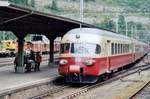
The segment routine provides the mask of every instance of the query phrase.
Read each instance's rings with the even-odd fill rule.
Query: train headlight
[[[61,59],[59,62],[60,65],[64,65],[68,63],[69,62],[65,59]]]
[[[90,66],[94,64],[95,62],[95,60],[87,60],[83,63],[87,66]]]

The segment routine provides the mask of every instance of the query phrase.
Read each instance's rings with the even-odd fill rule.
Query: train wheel
[[[106,73],[104,76],[104,80],[107,80],[111,78],[112,77],[112,73]]]

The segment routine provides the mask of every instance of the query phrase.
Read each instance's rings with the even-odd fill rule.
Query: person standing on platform
[[[40,64],[42,61],[42,57],[40,53],[41,52],[37,52],[36,59],[36,64],[35,69],[36,67],[35,72],[36,70],[40,71]]]
[[[35,55],[33,51],[31,49],[30,59],[34,61],[35,63]]]
[[[14,64],[15,72],[17,71],[18,61],[18,54],[17,52],[14,60]]]
[[[33,65],[35,65],[35,56],[33,51],[31,50],[30,56],[29,56],[27,65],[26,66],[27,72],[30,72],[32,68]],[[35,67],[34,66],[34,68],[35,68]]]

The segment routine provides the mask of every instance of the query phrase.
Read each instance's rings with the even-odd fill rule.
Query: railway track
[[[69,90],[74,90],[75,91],[81,89],[88,86],[84,85],[79,85],[75,86],[71,84],[66,84],[64,78],[62,77],[61,76],[59,80],[59,77],[57,77],[57,78],[49,83],[51,83],[50,87],[51,86],[48,91],[42,93],[38,95],[28,98],[29,99],[43,99],[47,97],[53,97],[57,96],[57,98],[55,99],[60,99],[58,98],[60,94],[65,94],[70,92],[68,91],[72,92]]]
[[[69,88],[69,86],[59,86],[59,87],[52,89],[51,89],[47,92],[45,92],[37,96],[35,96],[28,99],[42,99],[44,97],[51,96],[56,93],[60,92],[67,88]]]
[[[81,95],[93,89],[104,85],[110,83],[119,79],[135,73],[139,72],[139,67],[141,71],[143,71],[149,69],[150,67],[149,65],[142,65],[140,66],[130,67],[132,68],[128,69],[118,72],[115,73],[111,76],[113,77],[104,81],[99,81],[98,83],[94,84],[84,85],[80,87],[75,88],[72,86],[67,86],[67,87],[65,86],[58,88],[57,89],[53,91],[54,90],[50,90],[44,93],[31,98],[32,99],[50,99],[48,98],[53,96],[53,99],[55,95],[53,94],[59,94],[61,91],[61,94],[64,93],[63,95],[57,95],[56,97],[58,98],[56,98],[56,99],[67,99],[72,99]],[[67,91],[68,90],[70,91]],[[66,94],[67,93],[69,94]],[[57,96],[60,96],[58,97]]]
[[[67,93],[72,92],[73,89],[74,91],[75,92],[82,89],[86,88],[88,85],[80,85],[83,87],[77,86],[77,88],[71,85],[67,85],[59,86],[55,87],[57,86],[55,85],[54,84],[55,88],[48,90],[50,91],[45,92],[33,97],[29,98],[30,99],[44,99],[48,97],[48,98],[49,99],[49,97],[53,97],[55,99],[56,96],[56,99],[62,99],[60,98],[61,96],[62,95],[63,95]]]
[[[61,92],[65,89],[70,88],[70,85],[68,85],[65,83],[64,82],[64,78],[59,76],[60,77],[57,77],[49,83],[49,87],[47,91],[45,91],[42,93],[38,95],[33,96],[27,99],[43,99],[44,97],[51,96],[56,93]]]

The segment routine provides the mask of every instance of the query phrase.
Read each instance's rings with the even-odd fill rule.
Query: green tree
[[[35,7],[35,0],[31,0],[30,5],[31,7]]]
[[[128,22],[128,28],[127,26],[128,30],[128,36],[131,37],[133,36],[132,32],[134,31],[132,31],[134,24],[134,23],[135,22],[132,21]]]
[[[144,39],[145,38],[145,34],[144,36],[145,29],[141,23],[136,23],[137,35],[140,40]]]
[[[103,22],[102,21],[100,27],[104,28],[105,29],[109,29],[108,23],[110,19],[106,17]]]
[[[112,31],[115,31],[115,22],[113,20],[109,20],[108,23],[108,29]]]
[[[118,32],[121,34],[125,35],[126,31],[125,32],[126,27],[125,23],[125,19],[123,15],[119,15],[118,22]]]
[[[83,0],[86,2],[95,2],[95,0]]]
[[[24,5],[28,5],[28,0],[9,0],[9,1],[14,3],[17,4]]]
[[[105,20],[101,23],[100,27],[101,27],[108,30],[113,31],[115,31],[115,23],[112,19],[111,21],[110,18],[105,18]]]
[[[51,9],[54,10],[58,10],[57,4],[56,0],[52,0],[52,2]]]

